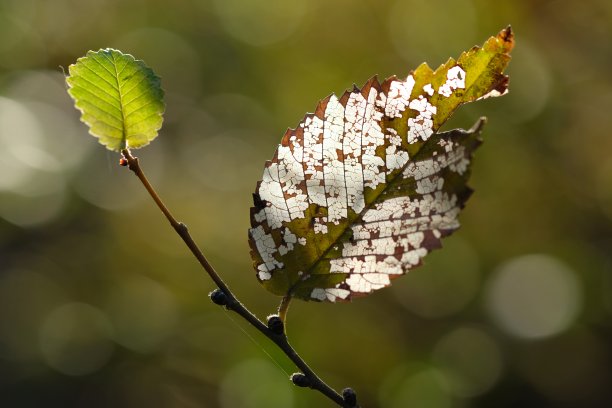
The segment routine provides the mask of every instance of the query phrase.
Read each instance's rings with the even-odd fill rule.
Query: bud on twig
[[[214,303],[221,306],[226,306],[228,301],[227,296],[223,291],[217,288],[218,289],[213,290],[209,295],[213,303]]]
[[[268,318],[267,323],[269,330],[278,335],[280,335],[284,333],[284,324],[281,318],[277,315],[270,315]]]
[[[290,378],[293,383],[297,386],[302,387],[309,387],[311,386],[311,382],[309,378],[305,375],[302,373],[293,373]]]
[[[348,407],[356,407],[357,405],[357,397],[355,391],[351,388],[346,388],[342,391],[342,395],[345,403]]]

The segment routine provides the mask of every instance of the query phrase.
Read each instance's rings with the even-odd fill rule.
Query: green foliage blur
[[[372,74],[404,76],[424,60],[434,67],[512,24],[518,40],[510,67],[510,94],[462,107],[447,127],[470,127],[481,114],[489,117],[484,144],[477,152],[471,186],[476,190],[460,218],[463,227],[426,259],[426,265],[393,282],[393,286],[350,304],[292,303],[287,327],[291,342],[316,371],[336,389],[353,386],[363,407],[603,407],[612,405],[612,81],[612,4],[609,0],[570,1],[337,0],[187,0],[172,2],[153,0],[0,0],[0,407],[44,407],[297,407],[332,406],[318,393],[293,387],[286,378],[296,369],[280,352],[235,316],[212,304],[206,296],[214,287],[129,171],[117,165],[119,157],[89,137],[66,91],[62,70],[88,51],[111,46],[141,58],[161,76],[167,105],[163,130],[153,144],[135,153],[166,203],[185,224],[236,294],[261,318],[274,311],[279,301],[257,283],[248,252],[247,235],[252,191],[287,126],[292,127],[325,96],[365,82]]]

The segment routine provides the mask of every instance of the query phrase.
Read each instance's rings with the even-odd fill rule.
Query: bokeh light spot
[[[114,346],[110,339],[111,333],[111,326],[107,317],[95,307],[82,303],[75,302],[63,305],[49,312],[41,328],[40,335],[40,348],[46,362],[56,370],[67,375],[78,376],[93,373],[105,365],[113,352]]]
[[[577,316],[582,300],[580,283],[575,274],[569,267],[557,259],[547,255],[526,255],[511,260],[500,266],[492,276],[488,285],[487,298],[487,305],[496,323],[509,334],[526,339],[547,337],[560,333],[569,327]]]
[[[22,104],[0,96],[0,191],[5,190],[11,190],[19,186],[29,179],[35,171],[28,163],[23,161],[23,156],[18,153],[26,149],[34,149],[39,148],[43,141],[43,132],[41,126],[33,113]]]
[[[178,307],[174,295],[157,282],[145,277],[136,275],[123,280],[110,295],[106,309],[114,329],[114,338],[120,344],[130,349],[140,352],[154,352],[172,332],[177,323],[178,317]]]
[[[434,361],[439,368],[447,389],[450,393],[458,397],[473,397],[485,393],[495,385],[501,374],[503,366],[501,352],[496,342],[486,333],[480,329],[468,327],[461,327],[444,336],[436,345],[433,354]]]
[[[443,378],[438,370],[429,366],[418,366],[416,365],[408,367],[403,365],[390,372],[384,380],[379,391],[380,406],[388,408],[423,407],[434,408],[449,408],[453,406],[453,399],[446,391],[444,385]]]
[[[283,40],[295,32],[308,9],[309,0],[297,0],[289,2],[281,0],[270,0],[262,2],[239,0],[215,0],[214,4],[217,15],[223,26],[230,35],[245,43],[256,46],[267,46]]]
[[[39,358],[38,335],[39,327],[49,310],[65,302],[65,295],[60,287],[44,275],[29,270],[19,269],[3,270],[0,276],[0,358],[8,360],[19,361],[37,360]]]
[[[512,96],[504,101],[504,117],[515,123],[520,123],[532,119],[542,113],[549,100],[551,88],[552,74],[540,50],[536,48],[525,39],[521,41],[520,47],[513,51],[513,59],[508,69],[508,75],[512,78],[510,89]]]
[[[86,131],[66,111],[74,112],[73,108],[69,105],[61,73],[42,71],[26,71],[16,73],[11,76],[11,82],[6,91],[7,97],[0,97],[0,217],[16,225],[23,227],[34,227],[55,221],[62,213],[67,200],[66,187],[70,172],[83,158],[91,144],[83,135]]]

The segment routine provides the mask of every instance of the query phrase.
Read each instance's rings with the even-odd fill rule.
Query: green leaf
[[[441,239],[459,228],[457,218],[471,192],[467,185],[473,151],[479,146],[484,117],[468,132],[460,129],[442,133],[437,132],[459,105],[479,99],[503,95],[507,92],[508,78],[503,74],[515,41],[509,27],[479,47],[475,47],[433,71],[424,63],[402,80],[392,76],[381,83],[374,76],[361,89],[355,88],[339,97],[332,95],[321,101],[312,114],[307,114],[295,129],[287,130],[271,161],[266,163],[262,180],[258,184],[251,213],[250,247],[258,278],[267,289],[275,294],[308,300],[337,301],[365,295],[390,284],[391,280],[419,265],[424,256],[441,245]]]
[[[128,54],[112,49],[103,49],[96,52],[89,51],[86,56],[78,59],[76,63],[69,67],[69,75],[66,80],[69,87],[68,92],[74,100],[76,108],[81,111],[81,120],[89,126],[91,135],[99,138],[99,142],[111,150],[119,151],[125,148],[138,148],[146,145],[155,138],[162,125],[164,108],[163,95],[159,77],[141,61]]]

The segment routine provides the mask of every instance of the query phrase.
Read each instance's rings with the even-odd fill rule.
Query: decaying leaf
[[[479,134],[485,121],[481,120],[471,129],[436,133],[459,105],[476,100],[506,94],[509,79],[503,74],[515,41],[509,26],[480,47],[475,47],[433,71],[424,63],[404,79],[392,77],[380,82],[374,76],[360,89],[356,88],[339,97],[331,95],[318,104],[314,113],[306,115],[296,128],[287,130],[271,161],[266,163],[262,180],[258,184],[251,213],[250,245],[258,279],[273,293],[308,300],[337,301],[368,294],[390,284],[390,280],[419,265],[426,253],[441,246],[440,239],[458,228],[457,216],[471,192],[467,185],[472,155],[480,143]]]
[[[159,77],[141,61],[128,54],[112,49],[103,49],[95,52],[91,51],[68,68],[70,75],[66,80],[69,86],[69,93],[75,101],[75,107],[82,112],[81,120],[89,126],[91,135],[99,138],[99,142],[111,150],[119,151],[127,147],[138,148],[146,145],[155,138],[162,124],[164,107],[163,96]]]

